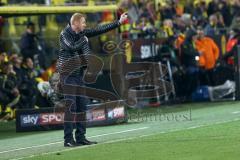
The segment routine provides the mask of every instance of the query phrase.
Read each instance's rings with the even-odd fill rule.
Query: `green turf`
[[[19,137],[30,135],[45,133],[41,131],[39,132],[26,132],[16,133],[16,125],[15,123],[17,122],[13,121],[8,121],[10,122],[0,122],[0,140],[3,139],[7,139],[11,138],[10,139],[14,137],[14,138]]]
[[[113,143],[96,145],[92,147],[84,148],[79,147],[79,148],[73,150],[60,152],[47,155],[34,157],[28,159],[51,160],[63,160],[67,159],[72,160],[95,160],[93,159],[102,160],[111,160],[115,159],[122,160],[131,160],[135,159],[140,160],[174,160],[178,159],[185,160],[201,160],[205,159],[210,160],[214,159],[218,160],[222,159],[227,160],[235,160],[239,159],[240,154],[239,150],[240,146],[240,121],[236,121],[227,123],[187,130],[160,134],[154,135],[147,137],[141,138],[136,138],[131,140],[121,141]]]
[[[109,153],[114,154],[109,159],[128,159],[124,156],[129,155],[130,159],[139,159],[140,156],[146,159],[151,159],[145,157],[149,154],[160,159],[167,159],[173,158],[173,155],[182,157],[177,159],[183,159],[196,156],[200,159],[209,159],[200,157],[210,154],[210,159],[214,159],[212,156],[218,156],[216,148],[223,147],[222,143],[229,144],[221,152],[227,150],[233,157],[235,153],[234,147],[238,148],[239,139],[235,133],[239,132],[239,129],[234,130],[239,122],[240,118],[240,102],[225,102],[223,103],[200,103],[166,106],[161,106],[160,108],[138,109],[129,109],[128,112],[132,117],[127,124],[100,127],[88,128],[87,132],[87,136],[91,140],[99,141],[99,145],[88,148],[77,149],[77,154],[71,153],[69,157],[74,156],[81,156],[75,159],[81,159],[82,156],[92,156],[91,158],[85,157],[83,159],[97,159],[101,158],[108,159],[107,157],[103,157]],[[14,121],[9,123],[0,123],[0,160],[15,159],[32,156],[37,156],[51,152],[60,152],[57,158],[65,157],[65,159],[70,159],[64,155],[69,153],[63,146],[63,130],[54,131],[38,132],[16,133]],[[125,139],[136,138],[136,144],[132,141],[125,141],[108,144],[103,144],[112,141]],[[180,120],[172,119],[159,119],[159,115],[164,115],[167,117],[180,117]],[[158,135],[157,137],[135,138],[140,136],[152,134]],[[188,130],[187,129],[202,126],[212,126],[199,129]],[[139,157],[133,157],[135,154],[139,154]],[[198,153],[196,147],[202,151]],[[39,157],[39,159],[47,159],[44,157]],[[184,116],[188,118],[187,120],[183,118]],[[228,156],[228,152],[224,153]],[[159,156],[158,152],[162,153]],[[159,134],[164,132],[166,134]],[[54,154],[49,157],[55,156]],[[90,151],[94,153],[92,155]],[[236,123],[232,121],[237,121]]]

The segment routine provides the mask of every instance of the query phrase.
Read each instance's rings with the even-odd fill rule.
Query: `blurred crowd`
[[[156,2],[151,0],[122,0],[120,4],[120,8],[119,12],[127,11],[130,18],[129,22],[125,22],[126,26],[122,27],[121,32],[126,32],[127,35],[134,38],[146,36],[149,37],[149,34],[153,33],[153,37],[159,37],[166,36],[168,37],[181,34],[190,28],[199,26],[203,27],[205,32],[207,36],[212,36],[219,33],[224,33],[225,27],[236,27],[239,23],[239,16],[240,0],[213,0],[208,3],[204,0],[185,1],[184,4],[179,2],[179,0],[168,0],[163,3],[156,4]],[[216,33],[216,29],[218,29]],[[161,34],[157,33],[160,32]]]
[[[3,116],[8,119],[11,119],[15,117],[15,109],[30,109],[46,107],[52,107],[51,100],[50,101],[49,95],[52,91],[49,83],[49,79],[56,69],[56,61],[53,60],[52,65],[46,68],[40,63],[40,56],[39,49],[40,47],[37,43],[37,36],[35,33],[35,26],[31,21],[27,25],[26,30],[22,36],[20,42],[21,54],[12,53],[8,53],[4,52],[0,53],[0,114],[4,114]]]
[[[150,39],[166,39],[165,43],[162,44],[164,49],[160,49],[158,55],[154,58],[157,59],[166,51],[170,54],[174,53],[174,56],[170,56],[172,60],[172,64],[177,68],[173,75],[177,96],[184,100],[192,100],[192,93],[200,86],[215,86],[223,84],[226,80],[230,80],[234,81],[234,57],[237,53],[237,46],[240,42],[239,40],[240,32],[240,0],[214,0],[210,1],[200,0],[184,1],[184,4],[177,0],[169,0],[162,3],[160,2],[156,4],[156,2],[151,0],[123,0],[120,4],[120,8],[119,13],[127,11],[130,18],[121,28],[122,38],[139,39],[139,38]]]
[[[15,113],[15,109],[34,109],[47,107],[51,107],[52,103],[49,97],[52,91],[51,90],[49,82],[48,81],[54,71],[55,73],[55,60],[49,68],[40,73],[37,69],[33,62],[33,61],[30,57],[24,58],[18,54],[14,54],[8,55],[4,52],[5,53],[0,53],[0,112],[10,113],[9,118],[13,118]]]
[[[134,40],[141,39],[165,39],[163,46],[170,52],[174,54],[172,64],[178,69],[173,73],[177,95],[181,98],[190,99],[193,91],[200,85],[206,85],[213,86],[221,84],[226,80],[233,80],[233,74],[234,56],[237,52],[237,46],[240,42],[239,40],[240,32],[240,0],[213,0],[208,3],[204,0],[193,0],[185,1],[184,5],[177,0],[167,0],[163,3],[150,0],[121,0],[119,4],[118,15],[124,12],[128,12],[129,20],[124,22],[120,27],[119,32],[122,39],[130,39]],[[51,91],[48,81],[56,69],[56,61],[53,61],[51,66],[44,66],[44,58],[41,54],[41,45],[38,44],[39,37],[35,32],[33,23],[29,22],[27,25],[26,31],[21,38],[20,44],[21,53],[17,54],[4,52],[0,53],[0,112],[7,112],[11,113],[11,117],[14,117],[14,109],[38,108],[51,106],[51,102],[48,97]],[[114,14],[106,11],[101,16],[100,24],[108,23],[114,20]],[[103,44],[116,34],[111,32],[100,36],[99,40]],[[224,71],[224,75],[216,76]],[[159,55],[163,52],[160,48]]]

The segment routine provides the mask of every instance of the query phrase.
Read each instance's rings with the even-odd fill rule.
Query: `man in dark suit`
[[[83,67],[75,70],[67,75],[65,74],[61,74],[65,71],[62,71],[66,62],[74,58],[75,57],[84,56],[85,61],[87,64],[87,55],[90,54],[90,49],[88,39],[90,37],[96,36],[116,28],[120,26],[127,18],[127,14],[125,13],[121,15],[120,20],[118,20],[108,24],[98,26],[93,29],[86,29],[86,19],[84,15],[79,13],[76,13],[72,15],[70,22],[63,30],[60,35],[60,49],[57,67],[57,69],[60,74],[61,85],[72,85],[83,86],[83,79],[82,81],[84,71]],[[71,100],[72,104],[69,111],[73,112],[80,113],[84,120],[78,121],[64,121],[64,147],[72,147],[82,145],[87,145],[96,144],[96,142],[92,142],[87,140],[85,136],[86,130],[85,118],[86,116],[86,100],[83,96],[69,95],[69,94],[64,96],[64,100]],[[74,122],[76,126],[75,139],[74,141],[73,134],[73,128]],[[65,112],[65,118],[68,113]]]
[[[27,25],[26,32],[22,35],[20,43],[21,53],[23,55],[24,59],[29,58],[33,59],[34,57],[34,55],[38,54],[37,42],[36,41],[35,27],[34,23],[30,22],[28,22]]]

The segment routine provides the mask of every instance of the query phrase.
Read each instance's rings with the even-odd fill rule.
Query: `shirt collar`
[[[67,30],[72,34],[77,34],[72,30],[71,26],[70,21],[67,26]]]
[[[78,33],[77,33],[72,30],[70,22],[69,22],[66,28],[68,32],[69,32],[74,35],[80,35],[84,34],[84,31],[82,31]]]

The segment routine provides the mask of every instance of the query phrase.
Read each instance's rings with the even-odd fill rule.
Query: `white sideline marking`
[[[55,154],[61,152],[69,151],[84,148],[93,147],[97,145],[113,143],[121,141],[131,140],[133,139],[147,137],[159,134],[163,134],[168,133],[181,131],[190,129],[194,129],[198,128],[211,126],[213,125],[222,124],[230,122],[239,121],[240,119],[240,118],[236,118],[232,120],[221,121],[223,122],[217,122],[210,124],[201,125],[193,126],[187,128],[181,129],[175,129],[167,131],[157,132],[158,133],[147,134],[139,136],[127,138],[120,139],[116,140],[112,140],[107,142],[100,143],[93,145],[83,146],[71,148],[61,150],[57,151],[50,152],[39,154],[35,154],[28,156],[18,158],[10,159],[11,160],[19,160],[27,158],[31,158],[33,157],[47,155],[51,154]]]
[[[37,148],[41,147],[48,146],[56,144],[63,143],[63,141],[57,141],[59,142],[54,142],[45,144],[32,146],[20,148],[12,149],[11,150],[1,151],[0,154],[11,152],[23,150],[28,149]],[[141,127],[143,128],[138,128],[126,130],[121,131],[117,132],[109,133],[98,135],[87,137],[88,138],[92,138],[106,136],[115,134],[119,134],[129,132],[140,130],[146,129],[150,127]]]
[[[236,111],[232,112],[232,114],[239,114],[240,112],[240,111]]]
[[[196,126],[189,127],[186,129],[193,129],[201,127],[204,127],[204,125],[200,125]]]

